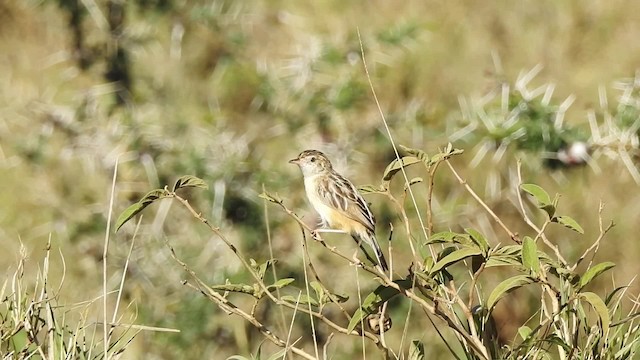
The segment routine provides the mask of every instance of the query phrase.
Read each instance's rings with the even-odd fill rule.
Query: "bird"
[[[318,150],[305,150],[300,153],[297,158],[288,161],[300,168],[304,178],[305,192],[310,203],[320,216],[322,228],[327,228],[350,234],[371,262],[375,262],[361,245],[365,243],[372,248],[378,264],[383,271],[388,271],[388,266],[383,253],[376,239],[375,232],[375,219],[368,205],[351,181],[336,172],[327,156]]]

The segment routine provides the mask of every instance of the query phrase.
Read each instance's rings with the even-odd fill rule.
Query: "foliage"
[[[365,183],[381,174],[395,156],[367,90],[356,33],[359,28],[371,65],[371,75],[395,139],[414,148],[430,149],[448,139],[471,156],[451,161],[468,175],[466,181],[515,232],[535,238],[513,210],[519,183],[514,175],[516,159],[522,161],[526,181],[564,194],[555,222],[546,231],[567,259],[580,256],[584,239],[599,231],[597,221],[589,221],[601,198],[608,203],[603,217],[616,217],[615,246],[600,246],[593,275],[615,263],[615,279],[628,279],[637,272],[632,258],[639,248],[635,239],[638,172],[638,80],[632,76],[638,64],[629,48],[640,25],[636,18],[640,3],[587,1],[578,5],[559,2],[514,3],[366,2],[295,2],[207,0],[136,0],[132,1],[30,0],[0,3],[0,78],[0,165],[3,175],[0,233],[3,243],[2,267],[12,263],[22,240],[28,248],[40,249],[50,235],[69,260],[65,289],[57,304],[75,303],[101,296],[99,267],[105,263],[100,245],[109,218],[104,195],[114,168],[118,168],[114,211],[121,212],[132,202],[135,206],[117,224],[138,213],[144,215],[123,292],[139,322],[181,328],[182,333],[137,337],[123,357],[196,358],[208,354],[256,353],[258,330],[213,308],[205,309],[207,300],[180,288],[184,274],[173,267],[163,244],[168,241],[216,292],[247,284],[246,292],[227,292],[236,305],[246,308],[260,295],[255,315],[284,335],[290,319],[283,319],[259,284],[205,227],[191,226],[188,212],[173,208],[171,199],[150,201],[178,174],[195,174],[206,180],[212,191],[179,193],[212,222],[247,259],[270,265],[262,282],[295,305],[306,267],[297,242],[298,225],[256,197],[263,187],[276,193],[309,224],[314,222],[286,160],[305,147],[317,146],[331,154],[354,181]],[[478,263],[477,249],[430,255],[428,248],[449,242],[418,236],[427,223],[408,202],[411,188],[420,202],[430,184],[419,165],[407,168],[408,183],[397,181],[402,163],[395,161],[388,187],[402,207],[386,196],[369,195],[378,223],[378,234],[385,237],[395,225],[395,240],[408,222],[416,239],[393,242],[396,264],[412,264],[412,245],[426,268],[462,269],[457,260]],[[465,188],[439,170],[430,196],[433,227],[456,244],[512,241],[495,233],[494,221],[482,207],[463,195]],[[364,277],[358,287],[344,259],[310,243],[309,255],[319,276],[299,298],[304,303],[315,303],[346,328],[350,320],[336,315],[337,302],[352,319],[361,302],[353,289],[362,289],[362,299],[375,305],[380,300],[370,294],[382,284]],[[501,297],[493,311],[504,341],[510,343],[517,330],[508,328],[529,313],[537,285],[530,284]],[[389,300],[387,313],[396,321],[386,340],[391,344],[408,344],[397,327],[406,323],[408,334],[436,335],[438,329],[398,294]],[[589,150],[588,167],[542,169],[560,141],[583,140]],[[346,335],[329,338],[332,328],[320,324],[316,336],[336,358],[358,357],[359,343]],[[110,248],[109,268],[124,261],[134,227],[128,224],[118,230],[116,246]],[[310,321],[298,313],[291,331],[291,343],[310,350]],[[498,131],[478,128],[464,138],[452,127],[468,120],[483,122],[488,116]],[[483,275],[484,289],[491,289],[507,276],[495,273],[509,266],[494,266]],[[587,290],[604,295],[610,271],[592,281],[584,274]],[[423,340],[425,358],[448,357],[443,344]],[[559,225],[569,213],[586,233],[584,237]],[[327,235],[327,242],[347,253],[349,241]],[[487,264],[512,264],[520,258],[494,255]],[[502,247],[500,254],[511,255],[523,251],[514,244]],[[83,319],[102,319],[101,309],[91,309]],[[279,352],[267,341],[261,353]],[[559,100],[575,93],[575,106]],[[66,309],[67,323],[75,325],[72,309]],[[149,188],[161,190],[142,202]],[[534,66],[536,77],[519,70]],[[272,286],[284,279],[295,279],[282,287]],[[518,125],[501,124],[512,115]],[[525,201],[525,209],[535,208],[538,203]],[[567,119],[556,128],[557,114]],[[63,266],[55,255],[52,269]],[[541,79],[557,82],[536,87]],[[442,336],[449,342],[453,333],[445,331]]]
[[[257,328],[267,340],[304,358],[315,359],[312,354],[277,335],[265,321],[254,313],[260,302],[267,301],[284,311],[305,313],[312,317],[312,322],[323,323],[345,336],[361,337],[376,345],[386,358],[400,358],[406,350],[409,358],[424,358],[424,346],[418,341],[413,341],[409,349],[396,353],[397,345],[385,341],[386,328],[378,327],[378,331],[373,330],[369,318],[377,315],[376,321],[386,316],[387,303],[399,296],[423,310],[425,314],[440,319],[433,326],[450,329],[459,345],[447,343],[452,356],[474,359],[614,358],[632,358],[640,347],[640,329],[635,323],[638,312],[623,313],[624,288],[619,288],[610,294],[599,294],[585,290],[594,279],[615,266],[611,261],[595,264],[591,261],[581,270],[577,269],[587,257],[593,257],[601,241],[614,224],[601,228],[600,233],[593,244],[573,263],[567,261],[545,231],[555,223],[584,235],[584,231],[577,221],[566,215],[557,215],[560,200],[557,195],[552,199],[544,189],[534,184],[521,184],[519,200],[523,221],[530,226],[532,233],[523,237],[513,232],[499,218],[495,218],[513,244],[503,245],[496,239],[488,239],[479,232],[470,228],[461,233],[450,231],[434,233],[430,207],[426,207],[428,221],[421,234],[406,233],[393,240],[414,242],[412,248],[421,246],[419,239],[423,236],[430,255],[412,254],[413,262],[397,267],[409,269],[406,273],[392,268],[389,274],[345,255],[327,245],[318,234],[313,234],[333,255],[362,269],[382,283],[375,290],[363,298],[357,310],[342,321],[327,318],[329,308],[345,311],[341,305],[350,295],[336,295],[317,277],[310,258],[307,265],[317,280],[311,281],[306,274],[302,284],[292,278],[274,279],[271,285],[264,278],[274,259],[261,263],[246,258],[218,229],[214,227],[175,192],[182,184],[202,184],[198,178],[186,176],[177,181],[174,191],[157,190],[162,196],[145,196],[134,208],[138,210],[142,201],[152,203],[165,196],[177,199],[231,249],[255,282],[248,283],[208,285],[183,261],[178,258],[173,248],[169,245],[173,258],[190,274],[190,285],[223,310],[238,316]],[[401,147],[402,155],[387,166],[380,186],[364,186],[365,192],[384,195],[397,206],[400,212],[406,211],[390,189],[391,181],[402,172],[405,184],[402,196],[414,197],[412,188],[419,183],[406,178],[406,168],[421,163],[432,187],[438,166],[445,163],[458,180],[465,185],[448,159],[463,152],[449,145],[432,157],[421,150]],[[518,330],[521,339],[508,343],[499,342],[493,312],[505,297],[525,287],[535,288],[540,300],[527,321]],[[306,231],[313,232],[296,214],[285,206],[282,198],[265,192],[259,196],[281,208]],[[524,208],[524,193],[530,195],[546,219],[538,226]],[[489,293],[486,289],[485,274],[493,267],[501,267],[504,277]],[[254,297],[252,308],[244,310],[235,303],[234,294]],[[127,209],[118,222],[118,228],[133,216]],[[316,358],[319,352],[314,326],[309,334],[314,339]],[[468,186],[467,191],[478,201],[483,202]],[[306,249],[306,240],[303,235],[302,244]],[[366,322],[370,328],[361,327]],[[405,229],[412,229],[408,222]],[[495,216],[490,208],[486,210]]]
[[[105,347],[101,340],[97,339],[99,325],[89,320],[86,315],[98,299],[76,304],[66,304],[59,300],[63,283],[58,284],[57,289],[51,285],[51,278],[59,276],[50,272],[51,243],[49,241],[43,263],[37,274],[35,284],[31,285],[26,256],[27,250],[23,246],[21,256],[14,272],[6,278],[0,290],[0,353],[3,359],[103,359],[107,356],[111,358],[117,358],[122,354],[133,339],[141,330],[139,326],[113,323],[109,327],[109,343],[104,354]]]

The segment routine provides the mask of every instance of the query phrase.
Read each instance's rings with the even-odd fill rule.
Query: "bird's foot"
[[[319,229],[315,229],[317,230],[312,230],[311,233],[312,239],[319,242],[323,242],[323,239],[321,238]]]
[[[355,251],[352,257],[352,262],[354,266],[358,266],[362,267],[363,264],[358,257],[358,251]]]

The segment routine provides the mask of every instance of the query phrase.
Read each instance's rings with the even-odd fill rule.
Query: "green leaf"
[[[290,350],[288,348],[284,348],[270,356],[267,360],[276,360],[283,359],[285,354]]]
[[[424,267],[425,271],[430,272],[430,270],[433,266],[435,262],[434,261],[432,256],[425,256],[424,260],[423,261],[423,269]]]
[[[408,185],[405,185],[404,190],[405,191],[407,191],[409,187],[417,183],[423,182],[423,179],[420,177],[414,177],[416,178],[412,178],[409,182]]]
[[[372,193],[376,194],[385,193],[386,189],[382,186],[367,185],[363,185],[363,186],[358,187],[358,191],[362,194],[367,194]]]
[[[425,354],[424,345],[418,340],[413,340],[410,347],[408,360],[424,360],[425,358]]]
[[[428,166],[430,165],[429,162],[430,161],[429,157],[426,152],[423,151],[418,149],[409,148],[402,145],[398,145],[401,151],[403,156],[408,155],[413,156],[419,159]]]
[[[461,149],[454,149],[451,143],[449,143],[445,149],[441,152],[432,156],[430,160],[430,164],[435,164],[442,161],[449,159],[452,156],[458,155],[463,153],[465,151]]]
[[[522,326],[518,329],[518,333],[523,340],[526,340],[530,335],[532,331],[531,328],[525,325],[523,326]]]
[[[444,243],[453,243],[455,238],[461,235],[453,232],[440,232],[431,235],[425,245]]]
[[[256,262],[255,266],[253,263],[252,266],[254,266],[258,271],[258,273],[261,279],[263,279],[265,275],[268,268],[273,265],[277,263],[277,259],[271,259],[266,261],[258,266]]]
[[[299,303],[302,304],[309,304],[313,306],[318,306],[318,301],[304,294],[299,296]],[[298,303],[298,297],[296,297],[289,295],[285,295],[281,297],[281,300],[295,304]]]
[[[358,308],[354,313],[348,325],[347,329],[348,333],[352,332],[358,325],[358,324],[362,324],[364,318],[370,314],[368,313],[361,308]]]
[[[535,184],[521,184],[520,188],[534,197],[540,205],[550,205],[551,201],[550,197],[546,191],[541,187]]]
[[[204,180],[194,176],[190,175],[186,175],[179,178],[174,185],[173,190],[174,192],[179,189],[189,187],[195,187],[207,189],[208,187]]]
[[[491,293],[488,299],[487,304],[488,309],[492,310],[498,301],[508,293],[514,290],[523,286],[535,282],[532,278],[527,275],[517,275],[507,279],[498,284]]]
[[[563,215],[565,216],[558,216],[553,219],[553,221],[563,225],[568,228],[577,232],[581,234],[585,234],[583,229],[574,219],[569,216]]]
[[[316,297],[322,301],[322,299],[325,293],[325,290],[322,284],[317,281],[313,281],[309,283],[310,285],[314,290],[316,294]]]
[[[441,259],[437,261],[431,269],[430,273],[434,273],[446,267],[462,260],[468,257],[476,255],[482,255],[482,250],[475,248],[465,247],[454,251],[445,256]]]
[[[390,181],[397,172],[403,168],[416,163],[421,162],[421,160],[413,156],[404,156],[401,160],[395,159],[387,166],[383,174],[383,181]]]
[[[594,309],[597,313],[601,321],[601,323],[603,334],[605,334],[609,328],[610,324],[610,318],[607,307],[604,302],[597,294],[590,292],[585,292],[577,295],[587,301]]]
[[[602,273],[614,267],[616,263],[610,262],[603,262],[593,266],[586,271],[581,277],[579,283],[579,287],[580,289],[584,287],[589,283],[596,277]]]
[[[394,287],[379,285],[373,292],[366,296],[363,301],[362,306],[358,308],[352,317],[347,329],[349,333],[367,316],[377,311],[379,306],[393,297],[400,293]],[[401,280],[395,280],[394,283],[398,284],[400,288],[406,289],[411,287],[413,281],[406,279]]]
[[[343,303],[349,300],[349,298],[348,296],[344,294],[332,293],[328,293],[329,297],[336,303]]]
[[[487,251],[488,251],[489,247],[488,243],[486,239],[481,233],[476,230],[471,228],[466,228],[465,232],[470,235],[472,240],[478,245],[485,255],[486,255]]]
[[[548,213],[549,217],[553,217],[555,213],[555,207],[552,202],[547,192],[541,187],[537,185],[533,184],[521,184],[520,188],[531,195],[536,199],[539,208],[542,209]]]
[[[525,236],[522,246],[522,264],[525,268],[529,270],[535,274],[538,274],[540,270],[540,262],[538,257],[537,248],[535,241],[529,236]]]
[[[287,286],[295,281],[293,278],[283,278],[272,284],[267,287],[269,289],[279,289]]]
[[[626,290],[629,286],[624,285],[626,286],[621,286],[615,289],[609,294],[607,295],[605,299],[605,303],[608,305],[613,300],[614,296],[620,292],[621,291]],[[624,295],[624,292],[623,293]]]
[[[215,290],[240,293],[248,294],[253,296],[255,292],[255,288],[253,286],[245,284],[223,284],[219,285],[211,285],[210,287]]]
[[[494,249],[489,255],[485,268],[500,266],[521,266],[521,258],[522,245],[507,245]]]
[[[166,197],[167,195],[166,191],[162,189],[156,189],[149,192],[139,201],[131,205],[120,214],[116,222],[115,227],[115,233],[128,221],[143,210],[149,205],[155,201],[162,198]]]

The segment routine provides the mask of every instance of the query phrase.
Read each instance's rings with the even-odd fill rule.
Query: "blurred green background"
[[[358,185],[379,184],[383,169],[395,157],[364,72],[356,29],[360,30],[371,77],[396,143],[433,153],[450,141],[467,152],[453,164],[507,224],[522,234],[529,234],[513,202],[516,159],[522,159],[524,181],[540,183],[549,193],[562,193],[560,210],[584,225],[585,237],[557,227],[550,230],[566,257],[574,260],[598,237],[598,205],[604,201],[603,222],[615,221],[617,225],[602,244],[596,260],[617,262],[613,275],[599,280],[594,288],[603,291],[629,282],[637,273],[640,244],[637,236],[640,196],[629,167],[616,156],[594,156],[595,166],[566,169],[545,168],[541,152],[508,145],[504,156],[495,156],[495,146],[481,159],[478,146],[491,136],[480,131],[460,139],[453,135],[472,121],[461,105],[479,102],[499,84],[516,82],[519,73],[544,65],[530,85],[556,84],[549,108],[555,109],[569,96],[576,95],[563,120],[587,141],[593,140],[587,114],[593,109],[598,121],[619,110],[619,81],[633,77],[640,62],[640,2],[593,0],[467,2],[463,1],[313,1],[45,0],[7,0],[0,2],[0,206],[0,269],[14,269],[21,242],[28,248],[32,267],[36,267],[49,236],[66,260],[66,279],[59,298],[71,304],[101,295],[103,237],[107,223],[112,175],[118,161],[114,215],[151,189],[170,184],[180,175],[191,174],[204,179],[211,188],[187,193],[191,203],[254,259],[268,260],[267,228],[271,236],[279,276],[301,278],[302,264],[299,229],[283,212],[257,198],[263,187],[281,197],[311,224],[316,217],[304,200],[300,171],[286,161],[309,147],[325,151],[341,171]],[[179,282],[186,277],[162,243],[167,239],[194,271],[211,283],[247,279],[233,255],[182,208],[167,200],[145,211],[125,283],[126,316],[139,324],[181,329],[181,334],[142,332],[127,349],[125,358],[165,359],[184,358],[217,358],[254,352],[261,340],[260,334],[239,319],[231,318]],[[494,243],[510,241],[454,180],[448,169],[442,168],[435,184],[436,231],[476,227]],[[351,295],[350,310],[356,307],[354,270],[313,244],[310,250],[319,273],[335,289]],[[531,315],[525,296],[499,306],[497,313],[502,338],[510,342],[517,327]],[[109,263],[110,287],[117,288],[135,226],[130,223],[112,238]],[[427,342],[429,358],[450,357],[429,323],[410,324],[410,336]],[[367,196],[378,219],[378,237],[387,239],[390,223],[400,224],[391,204],[381,197]],[[361,353],[359,340],[336,337],[328,348],[336,359]],[[406,244],[400,238],[394,246],[396,267],[406,269],[410,257]],[[300,316],[296,331],[304,348],[311,346],[307,319]],[[408,304],[393,303],[393,321],[402,325]],[[328,241],[352,252],[352,241],[332,234]],[[258,307],[258,315],[277,323],[268,305]],[[419,204],[424,211],[424,188],[417,189]],[[389,339],[400,339],[401,325],[391,331]],[[368,278],[363,290],[370,290],[377,284]],[[320,326],[319,332],[325,340],[330,331]],[[251,302],[238,296],[238,304],[250,306]],[[412,168],[409,176],[427,176]],[[486,106],[500,108],[499,98]],[[62,276],[60,258],[53,261]]]

